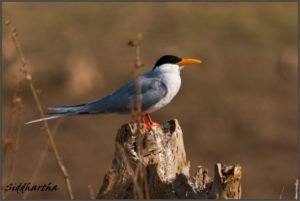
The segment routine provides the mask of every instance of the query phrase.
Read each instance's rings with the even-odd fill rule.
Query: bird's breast
[[[181,84],[181,80],[180,75],[174,74],[176,75],[170,75],[165,77],[162,81],[165,85],[167,89],[167,93],[165,99],[171,101],[175,96],[178,92],[180,88]]]
[[[163,107],[172,101],[173,98],[175,97],[179,90],[181,85],[181,81],[180,74],[178,73],[170,73],[165,75],[164,74],[161,78],[162,83],[163,82],[167,89],[167,92],[165,96],[159,101],[151,107],[149,108],[147,112],[150,113],[155,111]]]

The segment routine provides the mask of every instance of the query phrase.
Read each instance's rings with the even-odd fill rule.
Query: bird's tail
[[[47,117],[34,120],[24,123],[27,125],[30,124],[44,121],[48,120],[55,119],[67,116],[71,115],[69,114],[58,114],[50,116]]]
[[[55,119],[68,116],[79,114],[83,114],[84,113],[83,110],[86,105],[87,104],[82,104],[80,105],[69,106],[53,107],[49,107],[48,110],[53,111],[55,112],[48,113],[48,114],[52,115],[44,118],[37,119],[32,121],[30,121],[24,124],[30,124],[44,121],[48,120]]]

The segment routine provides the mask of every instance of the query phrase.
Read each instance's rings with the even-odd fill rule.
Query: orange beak
[[[176,63],[178,66],[183,66],[187,65],[196,64],[202,63],[203,62],[197,59],[182,59],[180,62]]]

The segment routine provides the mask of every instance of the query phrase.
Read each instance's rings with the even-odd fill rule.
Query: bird
[[[164,55],[158,59],[153,68],[148,72],[138,77],[140,89],[141,101],[140,100],[141,111],[139,123],[144,123],[148,129],[152,128],[154,126],[159,126],[159,123],[153,121],[149,114],[158,110],[170,103],[179,91],[181,86],[181,77],[180,75],[181,71],[185,66],[193,64],[199,64],[203,62],[201,60],[189,58],[183,59],[173,55]],[[135,79],[130,80],[121,87],[112,93],[100,99],[83,104],[66,106],[48,107],[49,113],[50,116],[27,122],[26,124],[30,124],[40,122],[47,120],[70,116],[88,114],[105,114],[112,113],[127,114],[132,112],[133,106],[135,106],[137,102],[136,83]],[[145,124],[144,116],[148,120]]]

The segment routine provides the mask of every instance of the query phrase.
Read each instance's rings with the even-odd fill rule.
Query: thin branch
[[[41,169],[46,157],[48,152],[49,152],[49,140],[47,140],[47,141],[44,147],[45,147],[42,153],[41,154],[35,169],[29,181],[29,182],[34,183],[35,183],[37,177]],[[53,136],[54,136],[59,126],[63,121],[62,119],[59,119],[55,125],[53,126],[52,130]],[[22,199],[27,199],[31,191],[25,191],[25,192],[22,197]]]
[[[137,35],[137,39],[135,40],[131,40],[128,42],[128,46],[133,47],[135,47],[136,52],[134,63],[134,69],[132,72],[132,76],[135,81],[135,87],[136,97],[135,104],[134,102],[132,109],[133,107],[132,113],[134,116],[137,122],[139,122],[139,119],[142,114],[142,97],[143,99],[140,79],[141,71],[144,66],[141,59],[141,45],[143,37],[143,33],[138,33]],[[138,162],[137,167],[136,167],[134,172],[130,169],[133,174],[133,178],[134,194],[135,198],[140,199],[149,199],[149,194],[148,189],[146,172],[142,166],[141,162]],[[137,129],[137,153],[138,157],[140,157],[141,143],[138,137],[142,135],[140,129]],[[145,191],[145,192],[142,191],[142,187],[144,187]],[[124,157],[126,160],[126,157],[124,153]],[[139,178],[141,183],[139,185]],[[127,161],[125,161],[126,163],[127,165]]]
[[[8,122],[7,125],[8,125],[5,130],[3,138],[3,161],[5,161],[7,153],[7,152],[13,143],[13,138],[12,134],[15,133],[14,130],[15,127],[14,124],[16,118],[18,122],[19,112],[18,114],[18,109],[22,107],[19,106],[23,105],[21,96],[19,95],[20,91],[19,83],[17,82],[15,85],[14,90],[12,94],[10,107],[11,111],[11,112],[8,118]]]
[[[24,110],[24,105],[22,97],[22,90],[21,83],[20,81],[16,81],[16,82],[12,96],[11,103],[11,112],[9,118],[8,126],[6,128],[7,132],[3,137],[4,152],[3,155],[3,164],[9,163],[7,167],[7,174],[6,180],[4,176],[3,178],[3,184],[8,184],[12,182],[14,178],[15,171],[17,158],[17,153],[19,149],[20,137],[22,126],[22,121]],[[7,196],[8,192],[4,191],[2,191],[4,200]],[[12,156],[8,157],[7,156],[8,152],[11,148],[12,150]]]
[[[299,191],[298,190],[298,182],[299,182],[297,178],[294,185],[295,185],[295,200],[298,200],[299,196],[298,195]]]
[[[283,195],[285,188],[283,185],[282,187],[279,199],[282,200],[283,196]]]
[[[19,119],[18,119],[16,135],[15,136],[15,146],[12,160],[11,171],[9,175],[9,180],[8,178],[9,183],[13,181],[14,179],[16,165],[17,159],[17,154],[19,150],[20,138],[20,136],[22,128],[22,118],[21,118]]]
[[[91,200],[95,200],[96,199],[94,191],[94,189],[91,184],[88,184],[88,187]]]
[[[39,112],[41,117],[44,119],[45,115],[42,108],[40,100],[37,93],[37,90],[33,82],[32,76],[29,72],[27,68],[27,63],[20,44],[18,37],[18,33],[11,23],[7,20],[5,23],[10,29],[11,33],[11,37],[19,55],[21,60],[22,65],[20,70],[24,75],[29,84],[30,88]],[[52,134],[49,128],[48,123],[47,121],[43,121],[45,130],[51,145],[53,148],[54,154],[57,162],[65,180],[69,196],[69,198],[73,200],[74,198],[73,192],[71,187],[70,176],[67,171],[64,165],[60,155],[58,151],[58,149]]]
[[[138,33],[137,38],[136,40],[130,40],[127,44],[128,46],[137,48],[136,49],[136,54],[134,62],[134,69],[132,72],[132,76],[135,81],[136,100],[134,102],[132,105],[132,112],[134,115],[136,120],[138,121],[139,116],[142,114],[142,101],[141,86],[139,76],[140,78],[141,70],[144,65],[141,60],[140,49],[141,44],[143,36],[142,33]]]
[[[22,97],[22,91],[21,82],[18,82],[16,85],[15,91],[13,97],[13,107],[15,111],[12,112],[15,113],[16,117],[16,129],[14,132],[14,147],[12,160],[10,170],[8,181],[10,184],[14,179],[15,170],[16,166],[17,158],[17,154],[19,150],[20,142],[20,136],[22,128],[22,122],[24,110],[24,105]]]

